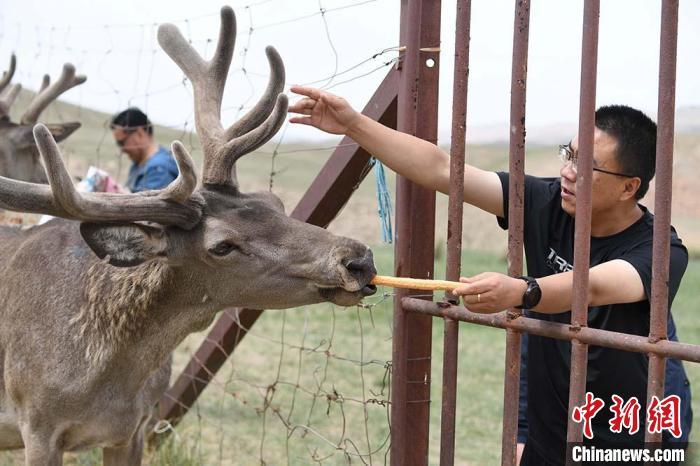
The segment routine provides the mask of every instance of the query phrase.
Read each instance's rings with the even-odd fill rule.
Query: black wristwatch
[[[517,278],[524,280],[527,284],[527,288],[523,295],[522,300],[522,304],[515,308],[522,309],[531,309],[535,307],[540,302],[541,296],[541,290],[538,283],[533,277],[525,276],[521,276]]]

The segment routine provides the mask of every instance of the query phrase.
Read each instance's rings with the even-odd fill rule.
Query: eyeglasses
[[[123,129],[123,130],[126,135],[121,139],[114,140],[119,147],[124,147],[124,146],[130,137],[130,136],[136,132],[136,129],[132,129],[128,130],[127,129]]]
[[[560,159],[564,164],[571,163],[572,168],[575,173],[577,170],[577,159],[578,153],[573,151],[571,147],[571,143],[564,145],[559,145],[559,151],[558,155]],[[592,169],[599,172],[616,176],[626,177],[633,178],[637,176],[631,175],[609,171],[594,166]]]

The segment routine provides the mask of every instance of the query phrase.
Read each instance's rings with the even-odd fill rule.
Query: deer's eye
[[[209,252],[217,256],[224,256],[239,248],[236,245],[228,241],[222,241],[217,244],[213,247],[209,249]]]

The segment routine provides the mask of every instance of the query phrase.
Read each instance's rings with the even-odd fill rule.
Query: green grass
[[[384,464],[387,458],[389,429],[387,401],[390,392],[387,364],[391,359],[391,296],[381,295],[391,290],[380,290],[380,296],[368,300],[377,304],[364,308],[342,308],[324,305],[264,313],[206,391],[161,449],[148,453],[146,463],[156,465],[224,464],[229,465],[270,464],[362,464],[357,454],[373,453],[362,458],[368,464]],[[456,421],[456,465],[500,465],[505,333],[501,330],[462,323],[460,327],[458,390]],[[700,322],[696,317],[697,291],[700,287],[700,258],[691,260],[674,305],[674,314],[682,341],[700,345]],[[429,464],[438,464],[439,454],[443,326],[441,319],[433,319],[433,341]],[[502,256],[488,252],[465,251],[462,258],[464,276],[487,270],[504,271],[507,266]],[[204,336],[192,335],[176,352],[176,367],[181,369]],[[378,269],[386,274],[393,269],[393,252],[389,246],[374,247]],[[66,455],[67,464],[84,465],[98,463],[101,457],[98,450],[77,455]],[[685,363],[692,386],[700,388],[700,365]],[[0,456],[0,464],[21,464],[20,452]],[[444,257],[436,261],[436,278],[444,276]],[[693,401],[694,412],[700,413],[700,401],[697,396]],[[697,425],[691,440],[700,441]]]
[[[265,313],[219,375],[216,384],[207,389],[194,410],[177,429],[181,442],[195,443],[197,464],[312,464],[315,459],[325,458],[324,464],[361,463],[354,454],[373,451],[371,464],[384,464],[387,450],[388,412],[386,406],[369,400],[385,401],[388,397],[386,364],[391,358],[391,300],[387,299],[369,309],[343,309],[325,305]],[[501,330],[462,323],[460,328],[458,395],[456,422],[456,464],[499,465],[501,436],[505,333]],[[700,259],[691,261],[674,306],[674,313],[682,340],[700,345],[700,329],[693,305],[700,282]],[[431,397],[430,464],[437,464],[439,453],[443,328],[441,319],[434,319]],[[486,270],[504,271],[507,265],[497,254],[468,251],[463,255],[464,275],[470,275]],[[380,246],[375,252],[380,272],[392,270],[392,250]],[[685,363],[692,386],[700,386],[700,365]],[[444,260],[436,262],[436,277],[443,275]],[[700,412],[700,399],[693,402],[695,412]],[[311,426],[313,430],[306,431],[301,426]],[[692,439],[700,439],[696,429]],[[338,396],[329,402],[328,394]]]

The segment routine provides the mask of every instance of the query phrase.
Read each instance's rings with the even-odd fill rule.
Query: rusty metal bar
[[[456,7],[455,52],[453,86],[452,129],[450,151],[450,187],[448,209],[446,279],[458,282],[461,270],[461,252],[462,244],[465,171],[465,148],[468,87],[470,31],[471,19],[471,0],[458,0]],[[457,394],[458,347],[459,335],[459,322],[449,319],[444,319],[443,362],[440,461],[440,466],[450,466],[454,464],[456,404]],[[458,303],[458,297],[448,291],[444,296],[447,301]]]
[[[572,298],[571,325],[576,328],[587,328],[588,308],[588,293],[590,254],[593,147],[595,123],[595,108],[599,14],[600,7],[599,0],[586,0],[584,7],[581,71],[581,86],[580,97],[577,180],[575,213],[576,217],[574,239],[574,262]],[[571,362],[569,396],[567,443],[578,443],[583,441],[582,425],[573,420],[572,414],[575,407],[582,405],[585,396],[588,350],[587,344],[578,338],[571,341]],[[567,449],[567,465],[574,464],[570,449]]]
[[[493,314],[481,314],[472,312],[461,306],[451,305],[446,303],[432,302],[411,298],[403,298],[403,307],[406,311],[413,312],[462,321],[496,328],[511,329],[536,335],[563,340],[571,340],[576,339],[587,345],[592,345],[640,353],[657,354],[665,357],[700,363],[700,345],[687,344],[668,340],[663,340],[653,343],[646,337],[586,327],[575,327],[570,325],[541,320],[522,316],[515,318],[504,312]]]
[[[524,203],[524,176],[526,93],[529,37],[530,0],[515,0],[511,85],[509,168],[508,243],[508,275],[517,277],[522,275],[523,269]],[[521,334],[509,328],[506,333],[506,347],[504,381],[504,406],[502,436],[502,450],[501,461],[503,466],[516,466],[517,429],[518,425]],[[520,315],[520,310],[510,309],[510,313],[515,316]]]
[[[657,139],[656,154],[656,187],[654,215],[652,277],[650,307],[651,311],[649,341],[654,342],[667,339],[668,293],[672,185],[673,151],[674,133],[676,57],[678,25],[678,0],[663,0],[662,7],[660,48]],[[647,407],[653,395],[660,399],[664,397],[665,357],[652,354],[649,360],[647,395]],[[651,434],[647,428],[645,435],[645,442],[661,442],[662,438],[661,432]]]
[[[260,310],[242,309],[225,311],[218,320],[185,369],[159,402],[159,419],[167,420],[174,425],[184,416],[261,314]],[[365,168],[370,156],[365,150],[353,144],[353,141],[346,137],[341,142],[310,186],[290,216],[297,219],[323,227],[327,226],[346,203],[367,172]],[[390,127],[396,127],[397,92],[400,72],[392,70],[387,75],[361,113]]]
[[[413,290],[399,290],[394,301],[394,317],[392,349],[391,465],[425,465],[428,461],[432,322],[430,317],[404,313],[401,307],[401,297],[409,295]],[[402,55],[399,91],[397,129],[435,143],[437,132],[438,82],[440,31],[440,1],[402,0],[401,5],[401,20],[400,43],[406,49]],[[416,278],[433,278],[435,193],[417,186],[403,177],[397,176],[395,275]],[[432,293],[422,292],[428,299],[432,299]],[[414,220],[416,212],[420,212],[420,219]]]

